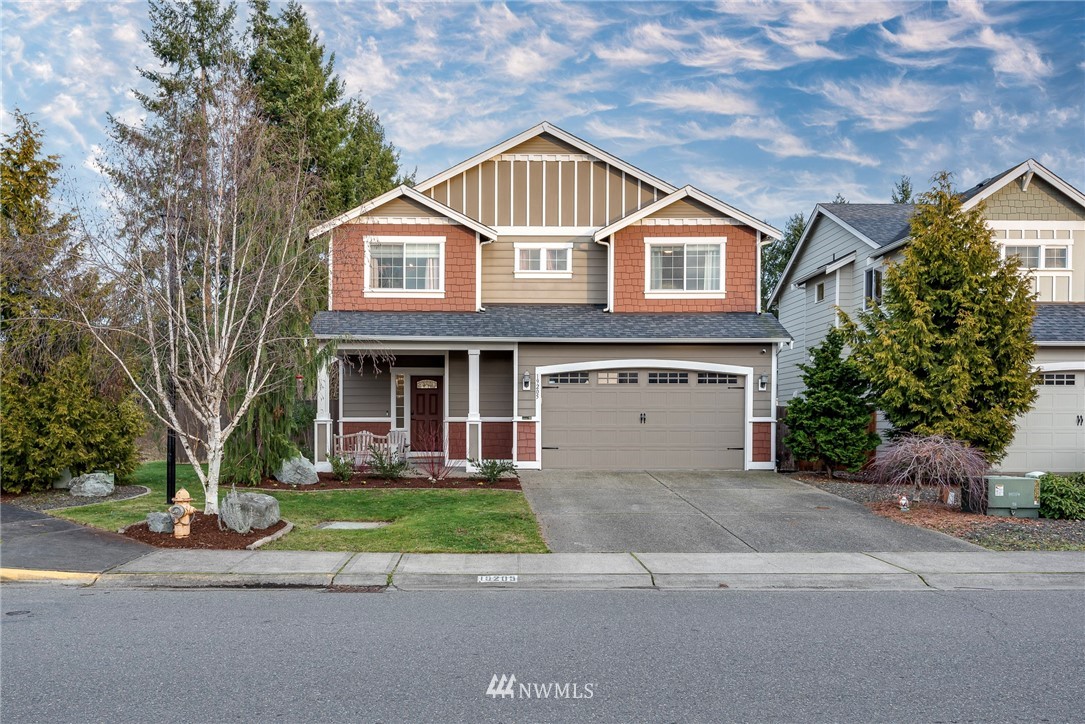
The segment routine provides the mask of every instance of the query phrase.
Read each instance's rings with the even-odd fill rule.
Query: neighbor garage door
[[[603,371],[573,372],[542,376],[542,465],[544,469],[743,469],[745,376],[655,369],[616,369]]]
[[[1077,472],[1085,470],[1085,371],[1043,373],[1041,385],[1037,388],[1038,396],[1031,411],[1018,420],[1017,435],[1000,467],[1003,471],[1016,472],[1042,471],[1065,472]]]

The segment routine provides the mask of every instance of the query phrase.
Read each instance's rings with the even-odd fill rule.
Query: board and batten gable
[[[809,361],[808,350],[820,344],[837,320],[837,306],[851,316],[861,309],[864,301],[864,275],[868,267],[867,260],[874,248],[825,215],[819,213],[796,260],[780,293],[779,320],[794,338],[792,346],[783,348],[779,354],[778,400],[784,405],[804,390],[798,365]],[[855,260],[834,271],[817,275],[798,287],[790,280],[801,279],[822,268],[832,265],[834,261],[844,259],[854,253]],[[820,302],[815,301],[818,283],[824,284],[824,299]]]
[[[493,228],[523,227],[596,228],[604,226],[665,196],[667,192],[605,161],[574,147],[547,133],[540,134],[420,191],[427,196]]]
[[[1027,188],[1023,190],[1019,179],[1007,184],[984,200],[984,213],[996,243],[1002,246],[1066,246],[1069,250],[1067,257],[1070,268],[1065,270],[1040,269],[1028,272],[1034,280],[1034,288],[1039,302],[1085,302],[1085,208],[1037,175],[1032,178]]]

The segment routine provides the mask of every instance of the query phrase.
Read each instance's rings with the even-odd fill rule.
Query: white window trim
[[[446,275],[445,264],[446,257],[445,250],[446,237],[440,236],[364,236],[364,264],[363,292],[367,298],[390,298],[441,299],[445,298],[445,279]],[[399,289],[381,289],[372,287],[371,272],[371,246],[375,243],[404,244],[436,244],[439,248],[439,271],[440,277],[438,289],[415,290]]]
[[[825,288],[826,283],[823,281],[821,282],[817,282],[814,287],[814,303],[817,304],[823,303],[826,299]],[[818,298],[820,293],[820,299]]]
[[[726,247],[727,237],[645,237],[644,266],[644,293],[646,299],[726,299]],[[720,290],[693,291],[673,290],[652,290],[651,285],[651,250],[653,246],[675,246],[678,245],[720,245]]]
[[[872,297],[867,295],[867,281],[868,275],[872,277],[876,272],[881,278],[881,283],[882,291],[881,296],[874,302],[879,305],[885,294],[885,278],[884,269],[879,266],[873,266],[864,270],[863,278],[862,282],[863,286],[863,291],[862,310],[869,310],[874,308],[871,302]]]
[[[998,240],[1000,251],[1000,256],[1004,261],[1007,257],[1007,247],[1021,247],[1038,248],[1038,267],[1020,267],[1021,271],[1036,272],[1042,272],[1055,275],[1061,274],[1070,275],[1073,270],[1073,261],[1072,257],[1074,239],[1027,240]],[[1061,248],[1066,249],[1066,267],[1046,268],[1046,251],[1048,247]]]
[[[514,277],[522,279],[573,279],[572,264],[572,256],[573,242],[514,242]],[[555,270],[551,271],[545,270],[525,270],[520,268],[520,252],[522,250],[565,250],[567,270]]]

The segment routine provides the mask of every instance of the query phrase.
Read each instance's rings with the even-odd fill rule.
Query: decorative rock
[[[258,530],[267,528],[279,522],[280,518],[279,500],[270,495],[255,493],[237,493],[242,510],[252,515],[252,528]]]
[[[156,533],[173,533],[173,521],[171,515],[167,512],[152,512],[147,514],[147,526],[150,531]]]
[[[53,481],[52,486],[53,489],[68,489],[71,487],[72,477],[70,469],[65,468],[55,480]]]
[[[317,471],[313,463],[304,457],[300,456],[284,461],[279,471],[275,474],[275,478],[282,483],[294,485],[311,485],[319,482]]]
[[[114,492],[114,483],[111,475],[97,472],[79,476],[71,481],[70,492],[71,496],[86,497],[104,497],[110,495]]]

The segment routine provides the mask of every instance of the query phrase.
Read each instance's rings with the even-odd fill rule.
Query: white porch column
[[[329,459],[332,452],[332,442],[333,438],[332,423],[330,412],[330,379],[327,365],[323,365],[318,369],[317,378],[317,406],[314,424],[314,463],[318,471],[325,472],[331,472],[331,465]]]
[[[468,349],[468,413],[466,426],[467,430],[467,458],[481,459],[481,440],[482,428],[480,412],[480,349]]]

